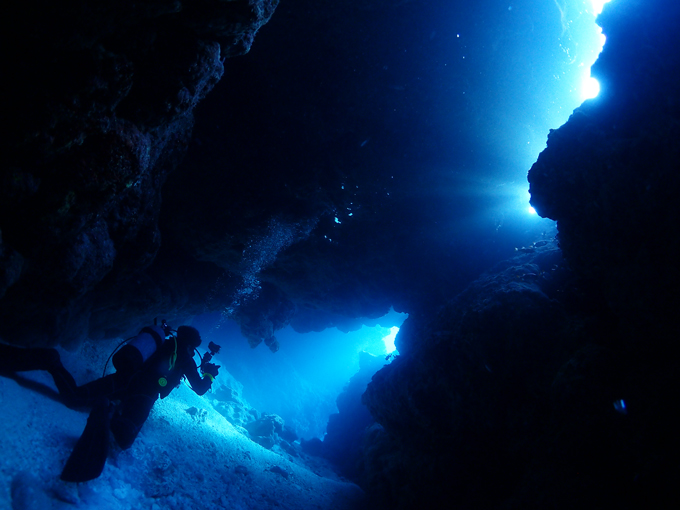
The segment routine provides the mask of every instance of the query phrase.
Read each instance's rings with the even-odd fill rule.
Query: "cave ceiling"
[[[503,215],[479,214],[501,204],[487,189],[514,183],[522,188],[531,161],[514,149],[525,128],[516,130],[504,105],[515,104],[532,118],[554,100],[554,90],[531,102],[536,90],[553,79],[533,64],[557,48],[531,43],[559,29],[553,6],[517,16],[488,8],[493,4],[436,6],[415,2],[378,1],[359,6],[333,2],[221,1],[160,2],[87,2],[68,8],[41,1],[21,9],[8,32],[15,35],[16,49],[8,58],[7,129],[0,213],[0,335],[16,343],[76,345],[84,339],[126,335],[157,316],[181,323],[200,313],[219,311],[238,321],[253,346],[263,341],[276,350],[275,331],[291,323],[299,331],[357,327],[357,319],[379,317],[393,308],[407,313],[434,307],[453,296],[486,269],[537,233],[514,229]],[[549,122],[543,119],[532,126],[542,140]],[[519,74],[535,77],[532,87],[512,80]]]

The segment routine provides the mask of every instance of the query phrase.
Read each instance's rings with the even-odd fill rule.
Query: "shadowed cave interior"
[[[680,109],[679,4],[671,0],[525,0],[511,1],[376,0],[361,3],[320,0],[85,1],[70,5],[38,0],[15,6],[15,15],[5,17],[4,157],[0,185],[0,344],[25,349],[55,348],[78,386],[115,371],[107,358],[123,342],[158,321],[198,328],[203,356],[211,341],[222,346],[212,359],[220,368],[210,391],[200,396],[184,383],[156,402],[130,448],[111,445],[100,477],[79,484],[59,479],[86,426],[89,411],[68,406],[48,371],[23,369],[6,355],[0,362],[0,403],[3,413],[0,509],[378,509],[676,508],[679,450],[673,404],[678,396],[677,320],[680,299],[679,172]]]

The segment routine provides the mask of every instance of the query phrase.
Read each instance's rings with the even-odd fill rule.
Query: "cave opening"
[[[135,508],[136,502],[184,509],[207,485],[223,507],[272,508],[276,499],[255,489],[264,478],[273,493],[290,481],[289,502],[303,485],[308,495],[324,493],[286,463],[301,451],[323,451],[339,465],[355,462],[362,442],[379,436],[361,396],[369,380],[381,369],[371,411],[410,443],[420,425],[445,428],[446,387],[456,374],[482,384],[516,365],[535,370],[541,361],[512,358],[512,344],[500,349],[504,320],[474,367],[426,365],[421,387],[408,387],[409,349],[430,333],[420,318],[439,319],[439,312],[498,266],[520,289],[558,272],[557,264],[534,272],[523,262],[541,250],[551,262],[557,260],[556,225],[530,206],[526,172],[545,148],[548,131],[561,127],[584,100],[586,113],[605,103],[608,83],[590,73],[605,38],[594,22],[607,0],[540,0],[457,2],[376,1],[356,9],[347,3],[306,1],[282,4],[248,56],[225,60],[218,43],[198,40],[190,75],[178,79],[186,42],[155,46],[155,35],[128,43],[111,36],[92,55],[95,70],[82,91],[66,87],[69,104],[80,104],[84,111],[46,108],[48,128],[29,131],[48,148],[51,169],[17,160],[3,186],[3,206],[8,212],[0,228],[0,258],[8,269],[1,275],[3,342],[21,329],[27,346],[58,345],[64,362],[80,383],[97,379],[116,338],[159,312],[193,323],[203,334],[202,353],[210,341],[223,347],[213,360],[223,368],[211,393],[199,398],[185,384],[158,404],[133,450],[115,453],[101,482],[106,501],[92,497],[98,491],[60,491],[55,498],[89,508]],[[84,426],[86,417],[30,390],[38,384],[53,389],[45,373],[0,380],[0,394],[18,402],[3,416],[9,429],[1,448],[15,464],[1,474],[12,489],[36,486],[51,498],[52,482]],[[506,410],[516,425],[523,427],[511,390],[499,384],[486,407],[475,407],[470,417],[496,419]],[[256,349],[237,323],[256,318],[274,331]],[[635,401],[618,394],[606,397],[607,411],[618,420],[635,413]],[[523,305],[504,317],[516,327],[517,346],[544,336],[514,318]],[[186,12],[158,12],[159,27],[170,17],[169,34],[187,14],[187,34],[200,22]],[[305,319],[321,331],[295,332],[294,312],[311,310]],[[290,324],[279,330],[267,314],[279,304]],[[327,319],[339,310],[355,325],[337,328]],[[34,477],[25,452],[46,462]],[[258,308],[257,293],[268,284],[272,300]],[[369,320],[392,303],[404,312]],[[542,288],[550,299],[562,290],[557,282]],[[70,62],[87,74],[88,61]],[[236,315],[244,302],[253,314]],[[500,436],[488,433],[490,451]],[[81,136],[80,114],[89,119]],[[197,316],[207,307],[218,312]]]
[[[467,106],[463,118],[472,119],[464,136],[475,139],[468,156],[451,158],[448,149],[434,158],[425,175],[434,174],[438,180],[425,176],[413,187],[410,178],[403,173],[414,163],[406,145],[402,162],[397,162],[386,182],[347,185],[344,179],[338,186],[342,194],[352,192],[346,208],[335,210],[325,223],[311,231],[310,238],[322,238],[327,250],[354,244],[353,229],[360,228],[368,207],[379,207],[391,212],[389,200],[405,200],[407,210],[395,210],[394,222],[409,225],[417,213],[436,217],[425,227],[415,224],[430,244],[443,244],[453,271],[458,266],[468,282],[492,266],[541,240],[551,239],[556,233],[554,221],[541,218],[530,205],[526,173],[545,146],[547,130],[560,127],[584,100],[596,98],[599,85],[589,72],[604,44],[604,37],[594,20],[605,2],[594,0],[557,0],[540,8],[519,4],[494,14],[501,28],[477,21],[474,26],[450,25],[448,33],[436,24],[429,36],[427,52],[444,71],[410,63],[405,56],[386,58],[374,79],[392,76],[385,96],[404,97],[415,92],[432,94],[435,89],[425,78],[435,78],[461,97],[442,97],[443,108],[426,119],[414,118],[413,122],[445,126],[437,136],[440,142],[461,136],[446,119],[438,118],[446,112],[460,113],[452,105],[461,101]],[[197,317],[194,322],[207,339],[225,347],[218,358],[233,378],[233,389],[245,403],[262,412],[277,414],[304,440],[325,438],[330,415],[338,412],[336,401],[359,367],[359,353],[365,351],[388,362],[395,356],[385,346],[406,317],[344,334],[333,327],[320,332],[296,333],[290,326],[275,332],[280,348],[274,355],[263,344],[252,350],[236,324],[218,314]],[[381,157],[394,149],[394,142],[379,134],[356,130],[339,150],[360,154],[376,154]],[[281,259],[293,259],[296,254],[304,257],[303,249],[292,245],[281,252]],[[528,46],[544,44],[551,49],[538,53],[535,61],[527,57],[535,52]],[[300,108],[302,112],[317,100],[311,89]],[[385,196],[379,204],[366,202],[368,193]],[[249,73],[235,61],[234,72]],[[447,74],[453,68],[467,78]],[[411,73],[423,73],[421,78],[406,77]],[[430,209],[441,200],[446,206]],[[529,90],[524,97],[519,95],[523,88]],[[490,123],[500,126],[489,131]],[[238,87],[228,81],[226,87]],[[460,151],[460,143],[451,143]]]
[[[196,317],[192,323],[200,330],[205,343],[212,341],[223,347],[215,359],[229,375],[217,379],[237,393],[246,410],[252,408],[263,414],[275,414],[281,417],[300,439],[324,438],[330,415],[338,413],[336,401],[354,376],[363,368],[364,386],[376,371],[393,360],[397,353],[394,344],[395,336],[408,315],[391,310],[387,315],[377,319],[364,319],[365,324],[355,323],[353,330],[330,328],[320,332],[299,333],[289,326],[275,333],[281,347],[275,354],[263,345],[251,348],[236,322],[225,318],[220,314],[209,314]]]

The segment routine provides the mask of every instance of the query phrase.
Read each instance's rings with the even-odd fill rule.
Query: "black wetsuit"
[[[75,407],[95,407],[108,404],[112,401],[121,401],[111,418],[110,427],[118,444],[124,449],[132,445],[148,416],[154,403],[159,397],[164,398],[181,383],[182,376],[186,376],[192,388],[197,394],[202,395],[210,389],[212,381],[209,377],[202,378],[193,359],[193,348],[178,342],[173,338],[165,341],[161,347],[146,361],[141,369],[135,372],[119,371],[78,387],[72,376],[62,365],[57,351],[53,349],[26,349],[0,344],[0,372],[13,372],[33,370],[46,370],[51,374],[60,393],[66,404]],[[176,352],[176,360],[171,363]]]
[[[76,399],[84,399],[90,404],[103,397],[111,401],[120,401],[120,405],[111,419],[110,427],[119,446],[124,449],[128,448],[132,445],[148,416],[154,404],[159,397],[164,398],[181,383],[182,377],[186,376],[192,388],[197,394],[202,395],[210,389],[213,380],[207,377],[203,378],[199,375],[196,364],[192,356],[193,352],[192,348],[181,344],[174,339],[169,339],[146,361],[141,369],[135,373],[117,372],[77,388],[75,392]],[[176,352],[176,359],[172,362]]]

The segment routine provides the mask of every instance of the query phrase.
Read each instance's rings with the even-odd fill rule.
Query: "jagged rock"
[[[284,424],[284,420],[276,414],[264,414],[261,418],[245,425],[246,430],[250,433],[251,439],[266,448],[270,449],[281,441],[279,435],[283,430]]]
[[[299,453],[297,449],[287,441],[282,439],[281,439],[278,444],[278,445],[273,448],[280,448],[281,451],[284,452],[293,457],[299,457]]]
[[[233,425],[243,427],[252,421],[252,416],[246,406],[239,402],[223,402],[217,401],[213,403],[213,407],[229,421]]]
[[[0,299],[0,334],[14,342],[77,344],[81,339],[131,335],[158,315],[176,325],[208,310],[231,312],[253,345],[263,342],[274,352],[279,348],[276,331],[290,322],[299,331],[356,327],[357,319],[383,317],[391,307],[404,312],[427,308],[456,294],[479,270],[510,246],[493,240],[483,247],[470,242],[458,223],[447,223],[442,235],[432,235],[432,225],[469,210],[463,199],[453,212],[450,199],[411,192],[438,187],[439,175],[411,171],[446,145],[429,121],[407,158],[398,154],[405,141],[402,124],[375,115],[376,100],[386,112],[404,94],[370,78],[374,63],[365,60],[350,84],[334,78],[340,69],[329,61],[353,61],[365,43],[357,39],[351,44],[342,34],[393,31],[396,24],[413,21],[385,0],[365,8],[367,26],[357,31],[355,9],[339,3],[304,0],[285,10],[280,22],[270,27],[261,53],[225,62],[237,79],[219,82],[226,58],[247,51],[258,28],[272,16],[277,0],[202,1],[193,3],[160,0],[150,3],[87,1],[59,8],[47,1],[34,2],[11,17],[7,33],[22,46],[8,54],[8,133],[0,195],[0,221],[6,253],[18,253],[23,259],[2,257],[1,284],[9,294]],[[432,108],[437,94],[424,93],[403,109],[415,117]],[[320,63],[327,88],[299,76],[309,60]],[[381,92],[371,99],[364,92],[377,84]],[[352,115],[318,115],[323,108]],[[282,42],[289,45],[298,50],[280,51]],[[430,8],[409,3],[419,13]]]
[[[294,313],[296,307],[275,287],[265,283],[259,288],[258,299],[253,301],[246,301],[233,311],[232,317],[239,322],[243,336],[247,338],[250,346],[254,348],[262,342],[273,352],[278,351],[279,345],[273,333],[286,326]]]
[[[375,374],[362,399],[383,429],[370,430],[362,474],[365,484],[374,484],[368,491],[383,495],[383,504],[408,508],[421,498],[425,501],[444,498],[455,504],[465,505],[475,498],[481,508],[490,507],[509,495],[524,461],[523,451],[529,451],[535,435],[542,429],[544,409],[554,375],[570,355],[570,349],[578,343],[580,322],[568,316],[563,305],[542,292],[542,285],[552,288],[552,254],[559,252],[554,246],[544,246],[533,253],[520,256],[498,272],[486,274],[438,312],[429,322],[421,318],[417,328],[410,328],[409,356],[399,356]],[[485,485],[485,479],[494,484],[493,491]],[[380,475],[372,471],[378,465],[382,466]]]
[[[215,384],[214,393],[213,407],[229,421],[234,426],[245,431],[247,424],[257,420],[259,415],[258,411],[252,408],[245,400],[242,395],[243,389],[243,385],[239,382],[228,372],[222,368],[219,378]]]
[[[373,418],[361,399],[372,376],[387,363],[385,358],[374,356],[366,352],[360,352],[359,371],[351,377],[348,385],[338,397],[336,401],[339,412],[329,416],[327,431],[322,444],[322,455],[335,464],[343,475],[351,479],[357,479],[359,475],[362,444],[365,431],[373,422]]]
[[[260,418],[254,422],[253,422],[247,427],[250,433],[257,436],[262,436],[273,435],[274,433],[279,434],[283,431],[284,422],[282,418],[274,414],[265,414]]]
[[[560,129],[550,131],[547,146],[529,172],[531,201],[537,212],[558,222],[560,245],[570,266],[588,286],[588,292],[599,297],[618,319],[626,342],[632,345],[643,335],[647,346],[676,341],[680,328],[677,321],[668,321],[680,305],[680,239],[678,235],[677,197],[680,192],[680,177],[678,173],[680,126],[680,56],[677,49],[680,45],[680,36],[675,28],[680,19],[680,5],[674,1],[657,0],[648,2],[631,1],[611,3],[598,19],[607,38],[606,46],[592,69],[592,75],[602,83],[602,91],[596,99],[585,102]],[[631,34],[638,34],[633,44]]]
[[[294,429],[288,426],[289,425],[284,425],[283,428],[282,432],[279,433],[280,437],[284,440],[290,443],[295,441],[299,438],[298,437]]]
[[[678,475],[678,449],[667,403],[677,398],[677,356],[670,355],[679,331],[675,313],[680,303],[677,193],[680,183],[677,170],[680,75],[678,61],[680,6],[676,2],[623,0],[609,4],[599,20],[607,37],[605,49],[592,71],[604,88],[598,98],[584,103],[563,127],[551,132],[547,147],[530,171],[532,203],[538,212],[557,221],[564,263],[546,264],[552,251],[540,246],[484,276],[433,316],[425,313],[409,317],[400,332],[399,350],[406,352],[376,374],[363,398],[380,427],[368,433],[364,451],[364,483],[376,504],[391,508],[446,505],[467,508],[577,508],[661,506],[678,504],[673,481]]]
[[[269,19],[278,0],[221,2],[212,0],[186,5],[170,0],[142,4],[87,2],[58,6],[49,2],[36,2],[13,10],[12,25],[2,31],[18,43],[5,62],[8,79],[6,123],[9,127],[0,190],[0,226],[3,234],[0,276],[0,334],[17,343],[29,338],[33,344],[77,344],[84,338],[110,335],[118,324],[124,332],[126,323],[152,317],[135,309],[125,310],[115,296],[134,285],[158,288],[159,283],[142,274],[157,255],[160,245],[159,219],[161,186],[185,154],[193,126],[193,110],[223,76],[223,58],[247,52],[257,29]],[[146,296],[145,309],[168,308],[168,297],[149,291],[136,296]],[[89,322],[94,309],[98,317]]]
[[[391,113],[393,101],[402,104],[402,114],[417,120],[422,112],[440,108],[433,100],[439,93],[414,94],[408,104],[402,103],[402,93],[375,81],[375,64],[366,60],[351,74],[327,61],[329,52],[339,61],[354,61],[366,44],[359,39],[349,40],[341,34],[359,33],[354,9],[341,3],[301,0],[294,5],[281,5],[268,29],[257,41],[259,51],[250,60],[231,60],[231,70],[241,80],[224,81],[197,111],[196,136],[180,169],[169,177],[164,196],[176,206],[165,212],[162,228],[164,245],[184,250],[190,259],[213,262],[239,281],[233,302],[226,303],[254,345],[271,338],[279,318],[286,318],[297,332],[318,331],[335,326],[343,330],[355,328],[357,319],[383,317],[391,308],[411,313],[434,306],[457,294],[482,269],[507,256],[515,245],[489,231],[488,241],[480,241],[479,224],[467,231],[462,222],[447,222],[470,211],[469,198],[443,193],[434,197],[428,192],[441,186],[440,176],[427,173],[422,161],[437,161],[442,152],[434,148],[451,145],[429,121],[420,125],[428,135],[405,138],[404,125],[376,114],[376,101]],[[366,33],[391,33],[400,22],[412,27],[412,18],[385,0],[367,7],[360,23]],[[319,75],[329,77],[319,89],[313,80],[302,86],[299,74],[309,60],[321,65]],[[278,308],[257,290],[266,284],[277,289],[276,300],[292,313],[270,313]],[[427,5],[409,2],[409,6],[426,20],[432,12]],[[318,45],[303,44],[298,51],[280,51],[282,43],[298,49],[299,41],[316,40]],[[449,117],[465,132],[467,118]],[[252,309],[245,318],[238,314],[244,304]],[[356,97],[366,98],[366,90],[374,91],[372,98],[357,102]],[[405,147],[413,147],[406,156],[398,154]],[[339,112],[330,116],[318,113],[329,110]],[[535,31],[544,31],[548,24],[539,24]],[[433,56],[424,49],[423,60]],[[385,48],[387,57],[395,48]],[[451,183],[452,192],[461,183]]]

